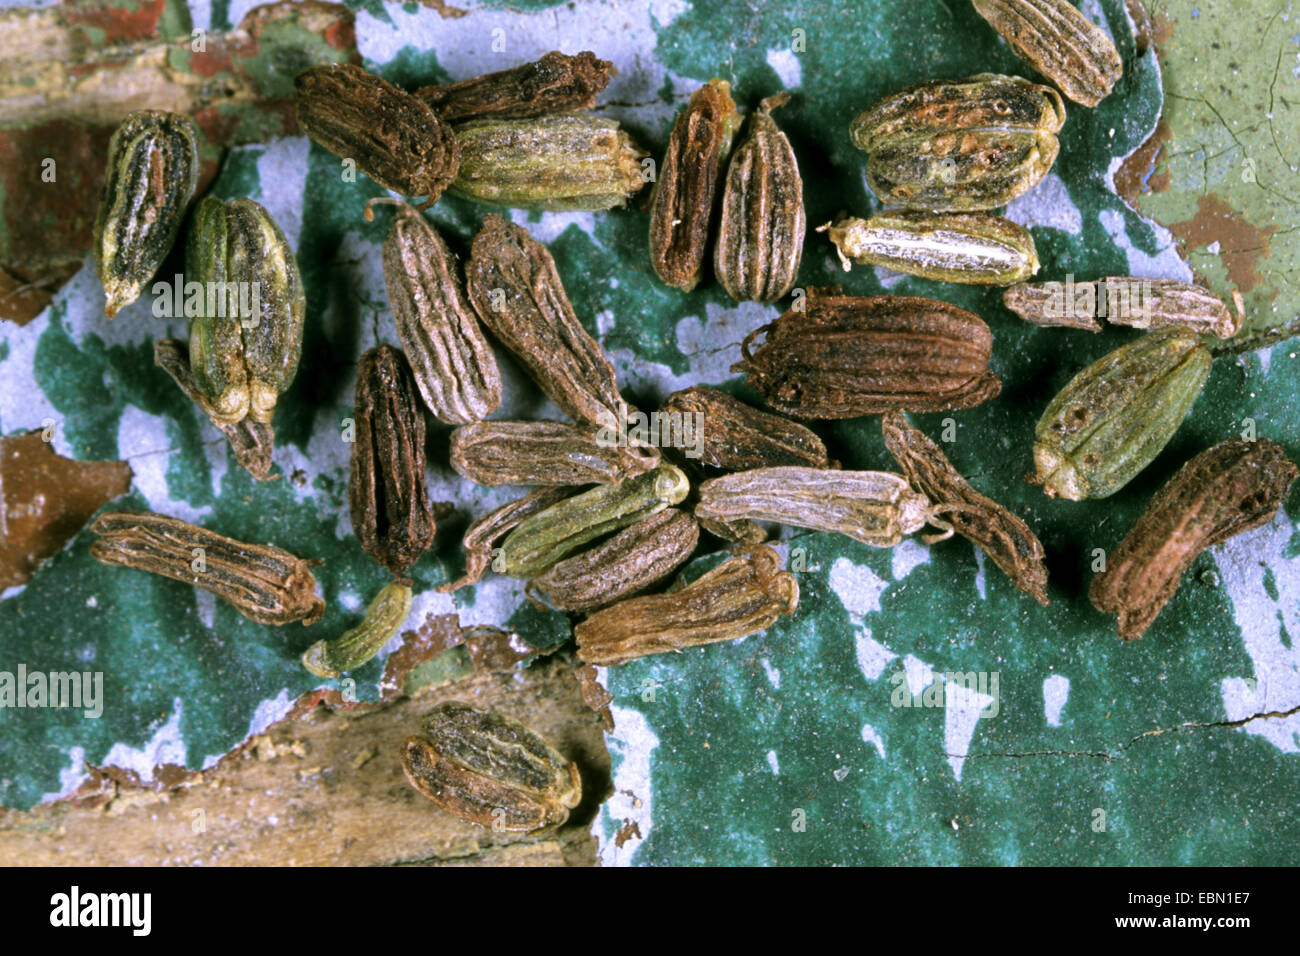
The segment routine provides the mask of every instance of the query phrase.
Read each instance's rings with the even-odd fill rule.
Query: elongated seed
[[[301,657],[302,665],[315,676],[333,679],[358,668],[373,658],[397,633],[409,613],[412,599],[412,589],[404,583],[393,581],[386,585],[371,603],[362,622],[335,639],[317,641]]]
[[[660,460],[659,449],[638,444],[618,445],[603,440],[598,430],[583,426],[552,422],[514,422],[490,421],[461,427],[452,432],[450,450],[451,465],[458,474],[484,485],[532,485],[577,486],[595,483],[613,484],[656,467]]]

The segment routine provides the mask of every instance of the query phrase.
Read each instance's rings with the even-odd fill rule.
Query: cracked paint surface
[[[983,315],[991,325],[1003,395],[971,411],[913,417],[935,439],[953,417],[957,439],[943,449],[975,486],[1021,515],[1039,534],[1049,557],[1051,606],[1039,608],[963,539],[879,551],[835,535],[784,532],[781,555],[801,553],[800,611],[758,636],[601,670],[613,701],[614,794],[593,824],[606,865],[711,863],[1124,864],[1300,862],[1297,737],[1298,510],[1197,560],[1176,596],[1142,641],[1124,645],[1085,599],[1094,548],[1113,549],[1154,492],[1188,457],[1241,429],[1243,418],[1300,458],[1299,372],[1292,346],[1219,361],[1191,417],[1148,471],[1107,502],[1049,501],[1024,482],[1036,413],[1077,370],[1138,333],[1116,328],[1097,334],[1027,327],[1001,307],[1000,292],[856,269],[842,274],[830,245],[814,235],[807,242],[799,284],[844,283],[847,293],[933,295]],[[105,676],[105,717],[85,722],[60,711],[0,710],[0,803],[20,807],[77,788],[82,763],[172,761],[203,767],[274,720],[317,683],[296,664],[308,643],[348,628],[384,578],[349,536],[342,420],[350,414],[356,355],[379,340],[396,340],[378,258],[389,217],[365,223],[360,210],[379,190],[367,180],[342,182],[337,159],[298,137],[231,152],[212,187],[221,196],[251,195],[268,204],[296,247],[309,300],[302,373],[277,410],[279,482],[248,481],[216,434],[152,364],[152,338],[184,334],[183,323],[153,318],[144,300],[106,325],[93,268],[82,268],[43,313],[21,328],[0,324],[0,434],[59,423],[52,447],[75,460],[126,460],[137,476],[132,493],[109,507],[155,507],[326,561],[317,573],[330,610],[317,627],[262,628],[188,587],[92,563],[84,533],[0,603],[1,668],[83,666],[88,644]],[[878,210],[847,132],[852,116],[886,92],[933,76],[1025,71],[967,3],[889,2],[851,9],[798,1],[757,13],[742,5],[597,2],[466,5],[468,15],[444,18],[423,5],[357,1],[357,44],[368,65],[396,82],[437,82],[510,66],[554,48],[597,51],[621,69],[602,102],[652,152],[661,154],[675,112],[698,84],[722,75],[747,108],[787,84],[795,97],[780,117],[804,168],[809,223]],[[1138,57],[1121,2],[1085,7],[1109,25],[1126,60],[1126,81],[1096,111],[1071,107],[1053,175],[1007,211],[1034,234],[1046,279],[1114,274],[1191,275],[1172,245],[1181,234],[1249,259],[1244,232],[1215,205],[1203,214],[1174,154],[1190,145],[1175,103],[1162,101],[1154,57]],[[635,207],[602,214],[512,214],[551,248],[578,315],[608,350],[628,400],[648,409],[673,389],[703,382],[756,399],[729,371],[745,333],[777,316],[780,307],[733,303],[711,282],[688,294],[661,287],[648,266],[646,213]],[[568,619],[530,607],[518,582],[495,577],[450,597],[432,590],[463,567],[457,540],[467,521],[519,493],[459,482],[446,463],[446,428],[431,426],[430,494],[456,506],[432,553],[414,567],[417,614],[459,612],[464,623],[507,625],[540,647],[568,637]],[[1155,226],[1110,191],[1124,158],[1143,146],[1167,105],[1169,191],[1139,194],[1138,204],[1180,202]],[[844,468],[891,468],[875,417],[817,426]],[[1220,189],[1221,201],[1270,247],[1249,263],[1262,277],[1291,235]],[[428,214],[462,253],[485,210],[449,197]],[[507,361],[505,417],[556,417],[556,412]],[[1176,92],[1197,81],[1177,6],[1164,76]],[[253,4],[194,4],[194,19],[221,29]],[[355,673],[357,697],[376,699],[384,656]],[[1276,85],[1278,116],[1296,100],[1284,67]],[[1286,283],[1267,279],[1246,294],[1257,299]],[[693,578],[722,559],[714,553],[686,569]],[[505,32],[506,50],[493,51],[494,28]]]

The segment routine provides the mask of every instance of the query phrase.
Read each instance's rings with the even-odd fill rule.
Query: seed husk
[[[773,409],[796,418],[837,419],[890,411],[940,411],[972,407],[998,394],[1002,384],[987,367],[993,347],[989,328],[977,315],[937,300],[900,296],[854,297],[809,295],[804,312],[792,308],[774,322],[751,333],[742,344],[743,360],[733,365],[732,372],[745,372],[749,382]],[[751,342],[762,333],[767,337],[761,348],[751,352]]]
[[[500,406],[502,388],[498,364],[465,291],[460,264],[436,230],[410,205],[381,197],[368,203],[364,214],[369,221],[373,215],[371,208],[375,202],[393,202],[398,206],[393,225],[383,247],[383,269],[396,329],[425,405],[439,421],[454,425],[482,421]]]
[[[455,127],[461,158],[458,176],[448,189],[451,193],[486,205],[541,210],[602,210],[624,205],[647,182],[642,162],[648,156],[615,121],[580,114],[519,119],[490,119],[469,121]]]
[[[628,479],[616,485],[602,485],[567,499],[521,521],[503,541],[497,565],[502,573],[517,577],[532,577],[542,573],[583,545],[681,502],[690,491],[690,483],[681,470],[670,464],[664,464],[654,470]]]
[[[885,212],[867,219],[851,217],[820,227],[834,243],[845,272],[850,270],[850,261],[942,281],[986,285],[1005,285],[1026,279],[1038,272],[1039,262],[1032,236],[1022,227],[1006,219],[982,213],[932,213],[915,210]]]
[[[586,664],[606,667],[653,654],[742,638],[766,629],[782,616],[793,614],[798,606],[799,587],[794,575],[781,570],[781,558],[771,547],[759,546],[721,563],[689,585],[669,593],[630,598],[591,615],[575,628],[579,658]]]
[[[518,422],[492,421],[459,427],[452,432],[450,447],[451,465],[458,474],[480,484],[491,485],[579,486],[593,483],[614,484],[657,467],[660,461],[659,449],[637,444],[615,445],[601,439],[599,431],[586,426],[552,422]]]
[[[312,140],[338,157],[355,162],[356,168],[384,187],[410,197],[426,196],[419,209],[432,205],[455,178],[461,162],[460,148],[452,128],[424,101],[352,64],[331,64],[310,68],[296,79],[299,125]]]
[[[1016,586],[1045,606],[1049,604],[1046,589],[1048,574],[1043,545],[1025,522],[1001,505],[976,491],[952,465],[939,446],[910,424],[901,412],[887,412],[881,420],[886,446],[903,471],[910,486],[923,494],[943,512],[945,524],[980,547],[1011,579]]]
[[[1035,430],[1033,483],[1042,485],[1045,495],[1075,500],[1106,497],[1120,489],[1156,457],[1185,418],[1208,379],[1212,357],[1195,335],[1183,329],[1171,328],[1149,333],[1111,352],[1077,374],[1048,405]]]
[[[143,110],[128,114],[110,140],[105,178],[94,226],[94,241],[99,277],[106,296],[105,315],[111,320],[121,309],[135,301],[168,254],[178,234],[187,207],[197,187],[199,129],[189,117],[169,111]]]
[[[208,591],[225,600],[248,619],[263,624],[278,626],[298,621],[310,626],[321,618],[326,604],[316,593],[317,585],[308,562],[272,545],[247,544],[175,518],[148,512],[103,513],[88,529],[101,537],[90,545],[90,555],[101,563],[152,572]]]
[[[1065,106],[1057,91],[1016,77],[984,74],[957,81],[936,80],[913,85],[883,98],[852,121],[850,133],[855,146],[869,153],[866,172],[869,186],[884,203],[933,211],[980,211],[1005,205],[1037,184],[1051,168],[1060,149],[1057,135],[1065,120]]]
[[[731,157],[726,174],[714,258],[715,274],[732,299],[770,302],[785,296],[795,284],[807,225],[798,163],[788,139],[771,118],[771,112],[789,101],[789,94],[784,92],[764,100],[750,119],[746,135]]]
[[[1007,42],[1019,57],[1048,79],[1073,101],[1089,107],[1095,106],[1108,95],[1122,73],[1122,61],[1111,38],[1099,27],[1088,20],[1067,0],[972,0],[975,9]]]
[[[1158,493],[1118,547],[1107,558],[1104,570],[1093,577],[1088,598],[1100,612],[1117,614],[1119,636],[1128,642],[1140,638],[1176,591],[1182,575],[1203,550],[1271,521],[1288,496],[1299,471],[1280,446],[1267,439],[1247,440],[1235,438],[1211,447],[1186,463]]]
[[[571,56],[552,50],[536,61],[451,84],[425,87],[416,90],[414,95],[429,105],[448,123],[484,118],[525,118],[590,109],[594,104],[596,96],[606,88],[613,72],[611,63],[597,58],[590,50]]]
[[[408,781],[420,793],[443,810],[477,825],[512,832],[529,832],[563,823],[581,800],[581,781],[576,764],[563,757],[546,739],[518,721],[497,712],[482,710],[454,701],[438,705],[426,718],[422,735],[408,737],[402,749],[402,765]]]
[[[412,600],[412,589],[406,584],[396,580],[386,585],[371,603],[362,622],[336,638],[315,642],[301,657],[302,665],[315,676],[330,679],[335,679],[362,666],[373,658],[398,632],[409,613]]]
[[[715,213],[717,190],[740,118],[726,81],[715,78],[693,93],[686,107],[677,117],[651,199],[650,226],[651,261],[657,275],[668,285],[691,291],[700,281]]]
[[[675,508],[668,508],[629,526],[605,542],[557,563],[542,575],[530,580],[527,591],[536,604],[535,593],[540,594],[551,608],[564,611],[586,611],[606,606],[649,589],[667,577],[689,559],[698,543],[699,525],[689,513]]]

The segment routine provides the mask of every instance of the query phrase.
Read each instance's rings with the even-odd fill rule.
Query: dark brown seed
[[[787,92],[765,99],[751,118],[747,137],[736,149],[730,161],[725,182],[714,260],[716,277],[733,299],[769,302],[780,298],[792,289],[798,273],[806,227],[801,177],[792,147],[769,114],[788,101]]]
[[[695,416],[696,432],[701,436],[699,461],[703,464],[728,471],[743,471],[756,468],[790,465],[800,465],[817,468],[831,467],[825,445],[811,430],[787,418],[755,409],[716,389],[705,387],[692,387],[672,394],[662,404],[660,412]]]
[[[1105,570],[1093,577],[1089,592],[1090,601],[1099,611],[1117,614],[1119,636],[1126,641],[1140,638],[1176,591],[1182,575],[1201,552],[1236,535],[1270,522],[1286,500],[1299,471],[1280,446],[1266,438],[1251,441],[1235,438],[1211,447],[1185,464],[1157,494],[1119,546],[1106,559]]]
[[[596,96],[607,87],[612,73],[612,63],[597,58],[591,51],[583,51],[573,57],[554,50],[535,61],[513,68],[487,74],[452,84],[420,88],[413,94],[430,106],[447,122],[484,118],[525,118],[590,109],[594,104]]]
[[[667,577],[690,557],[698,543],[699,525],[689,513],[673,508],[659,512],[625,529],[600,545],[561,561],[545,573],[529,582],[528,593],[539,592],[553,608],[565,611],[583,611],[602,607],[647,590]]]
[[[976,491],[955,469],[937,444],[911,425],[901,412],[886,412],[882,424],[886,446],[904,472],[910,485],[933,502],[944,523],[979,546],[1011,579],[1016,586],[1046,607],[1048,601],[1046,586],[1048,576],[1042,544],[1026,523],[1002,506]]]
[[[410,197],[427,196],[420,209],[433,204],[457,175],[460,162],[459,146],[452,130],[427,103],[353,64],[332,64],[311,68],[297,78],[299,124],[310,138],[337,156],[355,161],[356,167],[382,186]]]
[[[316,593],[316,581],[307,562],[275,546],[247,544],[172,517],[146,512],[103,513],[88,529],[101,537],[90,545],[90,555],[103,564],[121,566],[157,574],[203,589],[227,601],[246,617],[258,623],[278,626],[301,620],[305,626],[317,622],[324,613],[325,603]]]
[[[355,441],[352,448],[349,493],[353,530],[369,555],[400,579],[434,542],[435,522],[428,496],[425,462],[425,424],[413,378],[400,352],[387,344],[367,350],[359,362],[355,403]]]
[[[697,285],[701,277],[715,209],[718,183],[739,119],[727,81],[714,79],[693,94],[674,126],[651,200],[650,227],[651,262],[657,274],[666,284],[689,291]]]
[[[472,523],[467,530],[463,542],[466,555],[466,571],[461,578],[438,587],[438,592],[447,593],[478,582],[492,564],[495,545],[522,521],[549,508],[572,495],[573,488],[556,487],[539,489],[496,509]]]
[[[500,831],[527,832],[563,823],[581,798],[581,782],[576,765],[562,756],[550,743],[522,723],[497,712],[480,710],[459,702],[447,702],[434,709],[425,721],[423,736],[408,737],[402,752],[403,769],[412,786],[442,809],[468,821]]]
[[[685,587],[670,593],[630,598],[593,614],[575,628],[579,657],[584,663],[602,666],[618,664],[648,655],[741,638],[766,629],[782,616],[795,613],[800,589],[794,575],[781,570],[781,558],[772,548],[760,546],[722,563]]]
[[[791,309],[774,322],[749,334],[743,345],[744,360],[733,365],[731,370],[747,373],[749,382],[775,410],[798,418],[839,419],[893,410],[936,411],[969,408],[997,395],[1002,385],[987,367],[992,348],[991,331],[979,316],[938,300],[899,296],[855,297],[809,295],[804,312]],[[767,339],[759,350],[751,353],[751,342],[762,333]]]
[[[523,228],[494,215],[489,215],[473,242],[471,258],[466,274],[470,300],[480,317],[501,343],[517,356],[541,390],[564,412],[578,421],[604,427],[614,424],[624,415],[613,368],[600,347],[577,319],[549,251]]]
[[[495,485],[579,486],[593,483],[612,484],[657,467],[660,461],[658,449],[637,444],[620,446],[601,439],[600,432],[589,427],[555,422],[515,422],[491,421],[459,427],[451,433],[450,464],[458,474],[480,484]]]

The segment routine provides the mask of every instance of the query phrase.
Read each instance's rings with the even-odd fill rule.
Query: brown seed
[[[243,615],[258,623],[277,626],[301,620],[305,626],[316,623],[324,613],[325,603],[316,593],[316,581],[307,562],[275,546],[247,544],[171,517],[145,512],[119,512],[102,514],[88,529],[102,537],[90,545],[90,555],[102,564],[116,565],[158,574],[209,591],[234,606]]]
[[[750,383],[776,411],[799,418],[833,419],[880,413],[893,409],[907,411],[936,411],[969,408],[997,395],[1001,387],[998,377],[986,368],[993,348],[990,330],[979,316],[938,300],[899,296],[855,297],[809,295],[804,312],[794,309],[748,336],[743,345],[744,360],[732,366],[732,370],[746,373]],[[762,333],[767,339],[759,350],[751,353],[751,342]]]
[[[490,214],[474,240],[466,276],[470,300],[479,316],[501,343],[517,356],[541,390],[564,412],[578,421],[601,426],[619,421],[623,404],[612,367],[600,347],[576,317],[549,251],[523,228]]]
[[[416,790],[444,810],[470,822],[502,831],[528,832],[563,823],[581,800],[581,781],[576,764],[566,759],[544,738],[520,722],[496,712],[480,710],[459,702],[447,702],[432,710],[425,722],[423,736],[410,736],[403,746],[402,763],[407,779]]]
[[[369,555],[400,579],[434,542],[435,522],[428,496],[425,461],[425,424],[413,379],[401,352],[385,344],[366,351],[358,366],[355,406],[355,440],[352,448],[349,493],[353,530]]]
[[[755,521],[744,519],[729,521],[703,516],[696,513],[695,517],[701,528],[720,538],[737,544],[750,545],[760,544],[769,538],[767,531]]]
[[[426,407],[441,421],[448,424],[464,424],[483,420],[501,405],[501,382],[497,362],[466,295],[459,262],[436,231],[419,213],[405,203],[397,203],[397,215],[383,248],[384,275],[397,331]],[[372,219],[371,206],[376,202],[396,202],[382,197],[367,204],[365,216]]]
[[[881,420],[886,446],[904,472],[910,485],[929,499],[943,515],[943,521],[958,533],[977,544],[1011,579],[1016,586],[1046,606],[1048,602],[1046,586],[1048,576],[1042,544],[1026,523],[1002,506],[976,491],[951,464],[938,445],[909,423],[901,412],[887,412]]]
[[[450,457],[452,468],[462,476],[483,485],[576,486],[595,483],[612,484],[657,467],[660,461],[659,449],[637,444],[621,446],[604,441],[597,430],[584,426],[552,422],[516,422],[492,421],[459,427],[451,434]]]
[[[1185,464],[1157,494],[1119,546],[1106,559],[1105,570],[1094,577],[1089,590],[1090,601],[1099,611],[1117,614],[1119,635],[1124,641],[1140,638],[1176,591],[1182,575],[1201,552],[1236,535],[1268,523],[1285,502],[1299,471],[1280,446],[1266,438],[1250,442],[1236,437],[1209,448]]]
[[[602,666],[618,664],[648,655],[741,638],[766,629],[784,615],[793,614],[798,606],[799,588],[794,575],[781,570],[781,559],[772,548],[761,546],[725,561],[687,586],[670,593],[631,598],[593,614],[575,628],[579,657],[584,663]]]
[[[1234,292],[1235,311],[1231,312],[1222,300],[1199,286],[1176,281],[1135,277],[1108,277],[1097,281],[1078,282],[1067,276],[1066,281],[1020,284],[1007,289],[1003,297],[1005,306],[1029,323],[1043,327],[1062,326],[1101,331],[1101,326],[1095,319],[1104,318],[1111,323],[1152,330],[1175,326],[1225,339],[1233,338],[1239,331],[1244,320],[1244,307],[1239,292]]]
[[[732,155],[726,177],[714,261],[716,277],[733,299],[769,302],[781,298],[795,285],[806,227],[801,177],[793,149],[769,114],[787,102],[790,96],[784,92],[764,100],[750,120],[747,136]]]
[[[566,611],[592,610],[640,593],[660,582],[689,559],[698,542],[699,525],[689,513],[671,507],[644,519],[618,533],[604,543],[559,562],[527,585],[530,599],[536,591],[555,609]]]
[[[703,464],[728,471],[741,471],[769,466],[802,465],[817,468],[827,468],[831,466],[825,446],[814,432],[788,418],[755,409],[716,389],[705,387],[692,387],[671,394],[661,406],[660,413],[695,416],[696,430],[701,436],[699,461]]]
[[[467,530],[463,542],[466,558],[466,572],[461,578],[438,587],[439,592],[448,593],[478,582],[493,561],[496,543],[501,540],[520,522],[551,507],[573,494],[572,488],[555,487],[539,489],[496,509],[472,523]]]
[[[931,520],[934,511],[928,498],[912,489],[903,476],[887,472],[833,470],[798,467],[759,468],[714,478],[700,485],[696,514],[703,518],[732,522],[740,520],[770,521],[797,527],[844,534],[874,547],[892,547]]]
[[[1122,61],[1113,41],[1102,29],[1088,20],[1067,0],[972,0],[975,9],[1007,42],[1018,56],[1050,80],[1070,99],[1092,108],[1108,95],[1122,73]]]
[[[447,122],[484,118],[524,118],[591,109],[597,96],[608,85],[612,71],[612,63],[597,58],[590,50],[572,56],[553,50],[536,61],[448,85],[424,87],[415,91],[415,95],[429,105]]]
[[[730,84],[715,78],[696,91],[676,120],[651,200],[650,227],[651,262],[657,274],[667,284],[690,292],[700,280],[716,204],[717,187],[739,120],[739,114],[730,96]]]
[[[460,149],[451,127],[441,120],[428,104],[353,64],[333,64],[314,67],[297,77],[299,125],[318,144],[341,158],[353,160],[359,169],[380,185],[408,196],[428,195],[419,208],[430,207],[457,176],[460,163]]]

